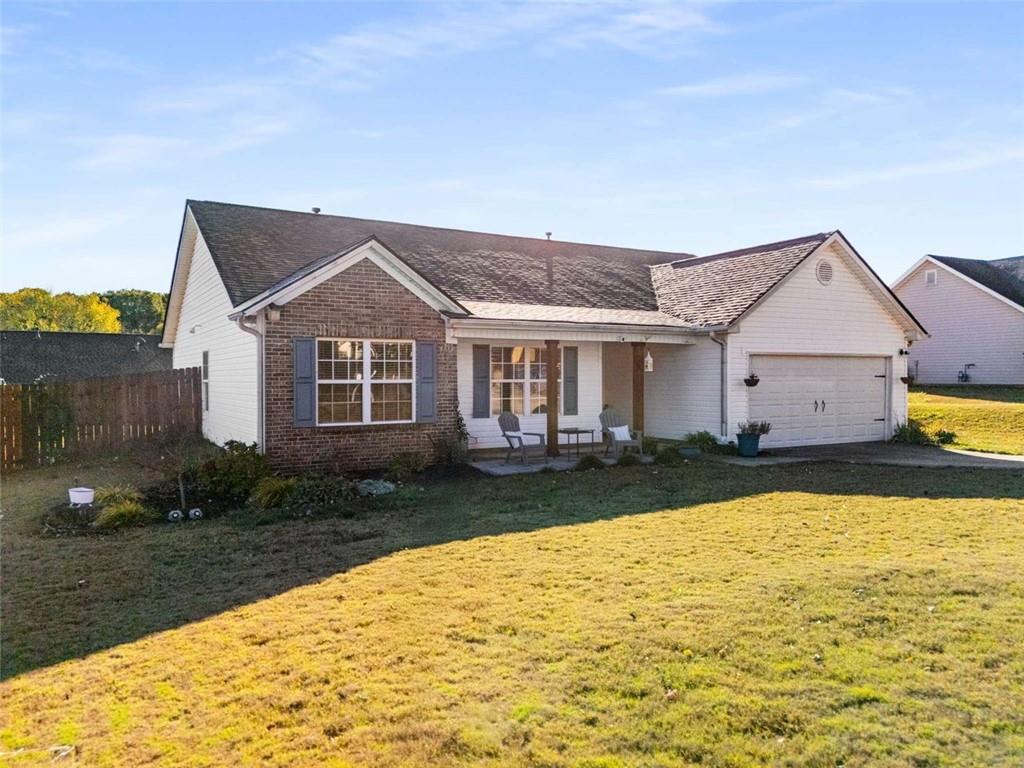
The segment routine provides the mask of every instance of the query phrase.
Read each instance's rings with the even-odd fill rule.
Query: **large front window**
[[[494,416],[506,411],[519,415],[530,414],[543,414],[547,412],[547,349],[543,347],[524,347],[520,346],[504,347],[491,347],[491,411]],[[559,363],[558,377],[560,383],[561,367]]]
[[[413,420],[413,342],[345,339],[317,339],[317,407],[318,423],[322,425],[339,424],[406,422]]]

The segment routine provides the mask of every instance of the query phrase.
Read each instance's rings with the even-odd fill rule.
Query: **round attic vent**
[[[819,282],[823,285],[827,285],[833,280],[833,268],[830,262],[825,260],[820,260],[816,266],[816,275]]]

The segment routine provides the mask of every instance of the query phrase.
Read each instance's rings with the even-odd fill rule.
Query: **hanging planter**
[[[906,385],[913,385],[914,381],[915,381],[915,377],[911,375],[907,375],[905,376],[901,376],[900,379],[901,382]]]
[[[751,374],[747,377],[743,379],[744,383],[747,387],[755,387],[759,382],[759,377],[755,374]]]

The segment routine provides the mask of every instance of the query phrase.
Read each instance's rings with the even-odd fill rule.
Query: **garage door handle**
[[[825,411],[826,403],[823,399],[821,402],[821,409],[823,413]]]
[[[814,409],[816,413],[818,410],[819,405],[817,400],[815,400],[814,403]]]

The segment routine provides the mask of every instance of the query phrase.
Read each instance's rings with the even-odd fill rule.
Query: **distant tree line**
[[[53,294],[46,290],[37,288],[25,288],[8,293],[0,293],[0,330],[34,330],[156,334],[161,333],[168,294],[138,289],[122,289],[100,293],[78,294],[68,292]]]

